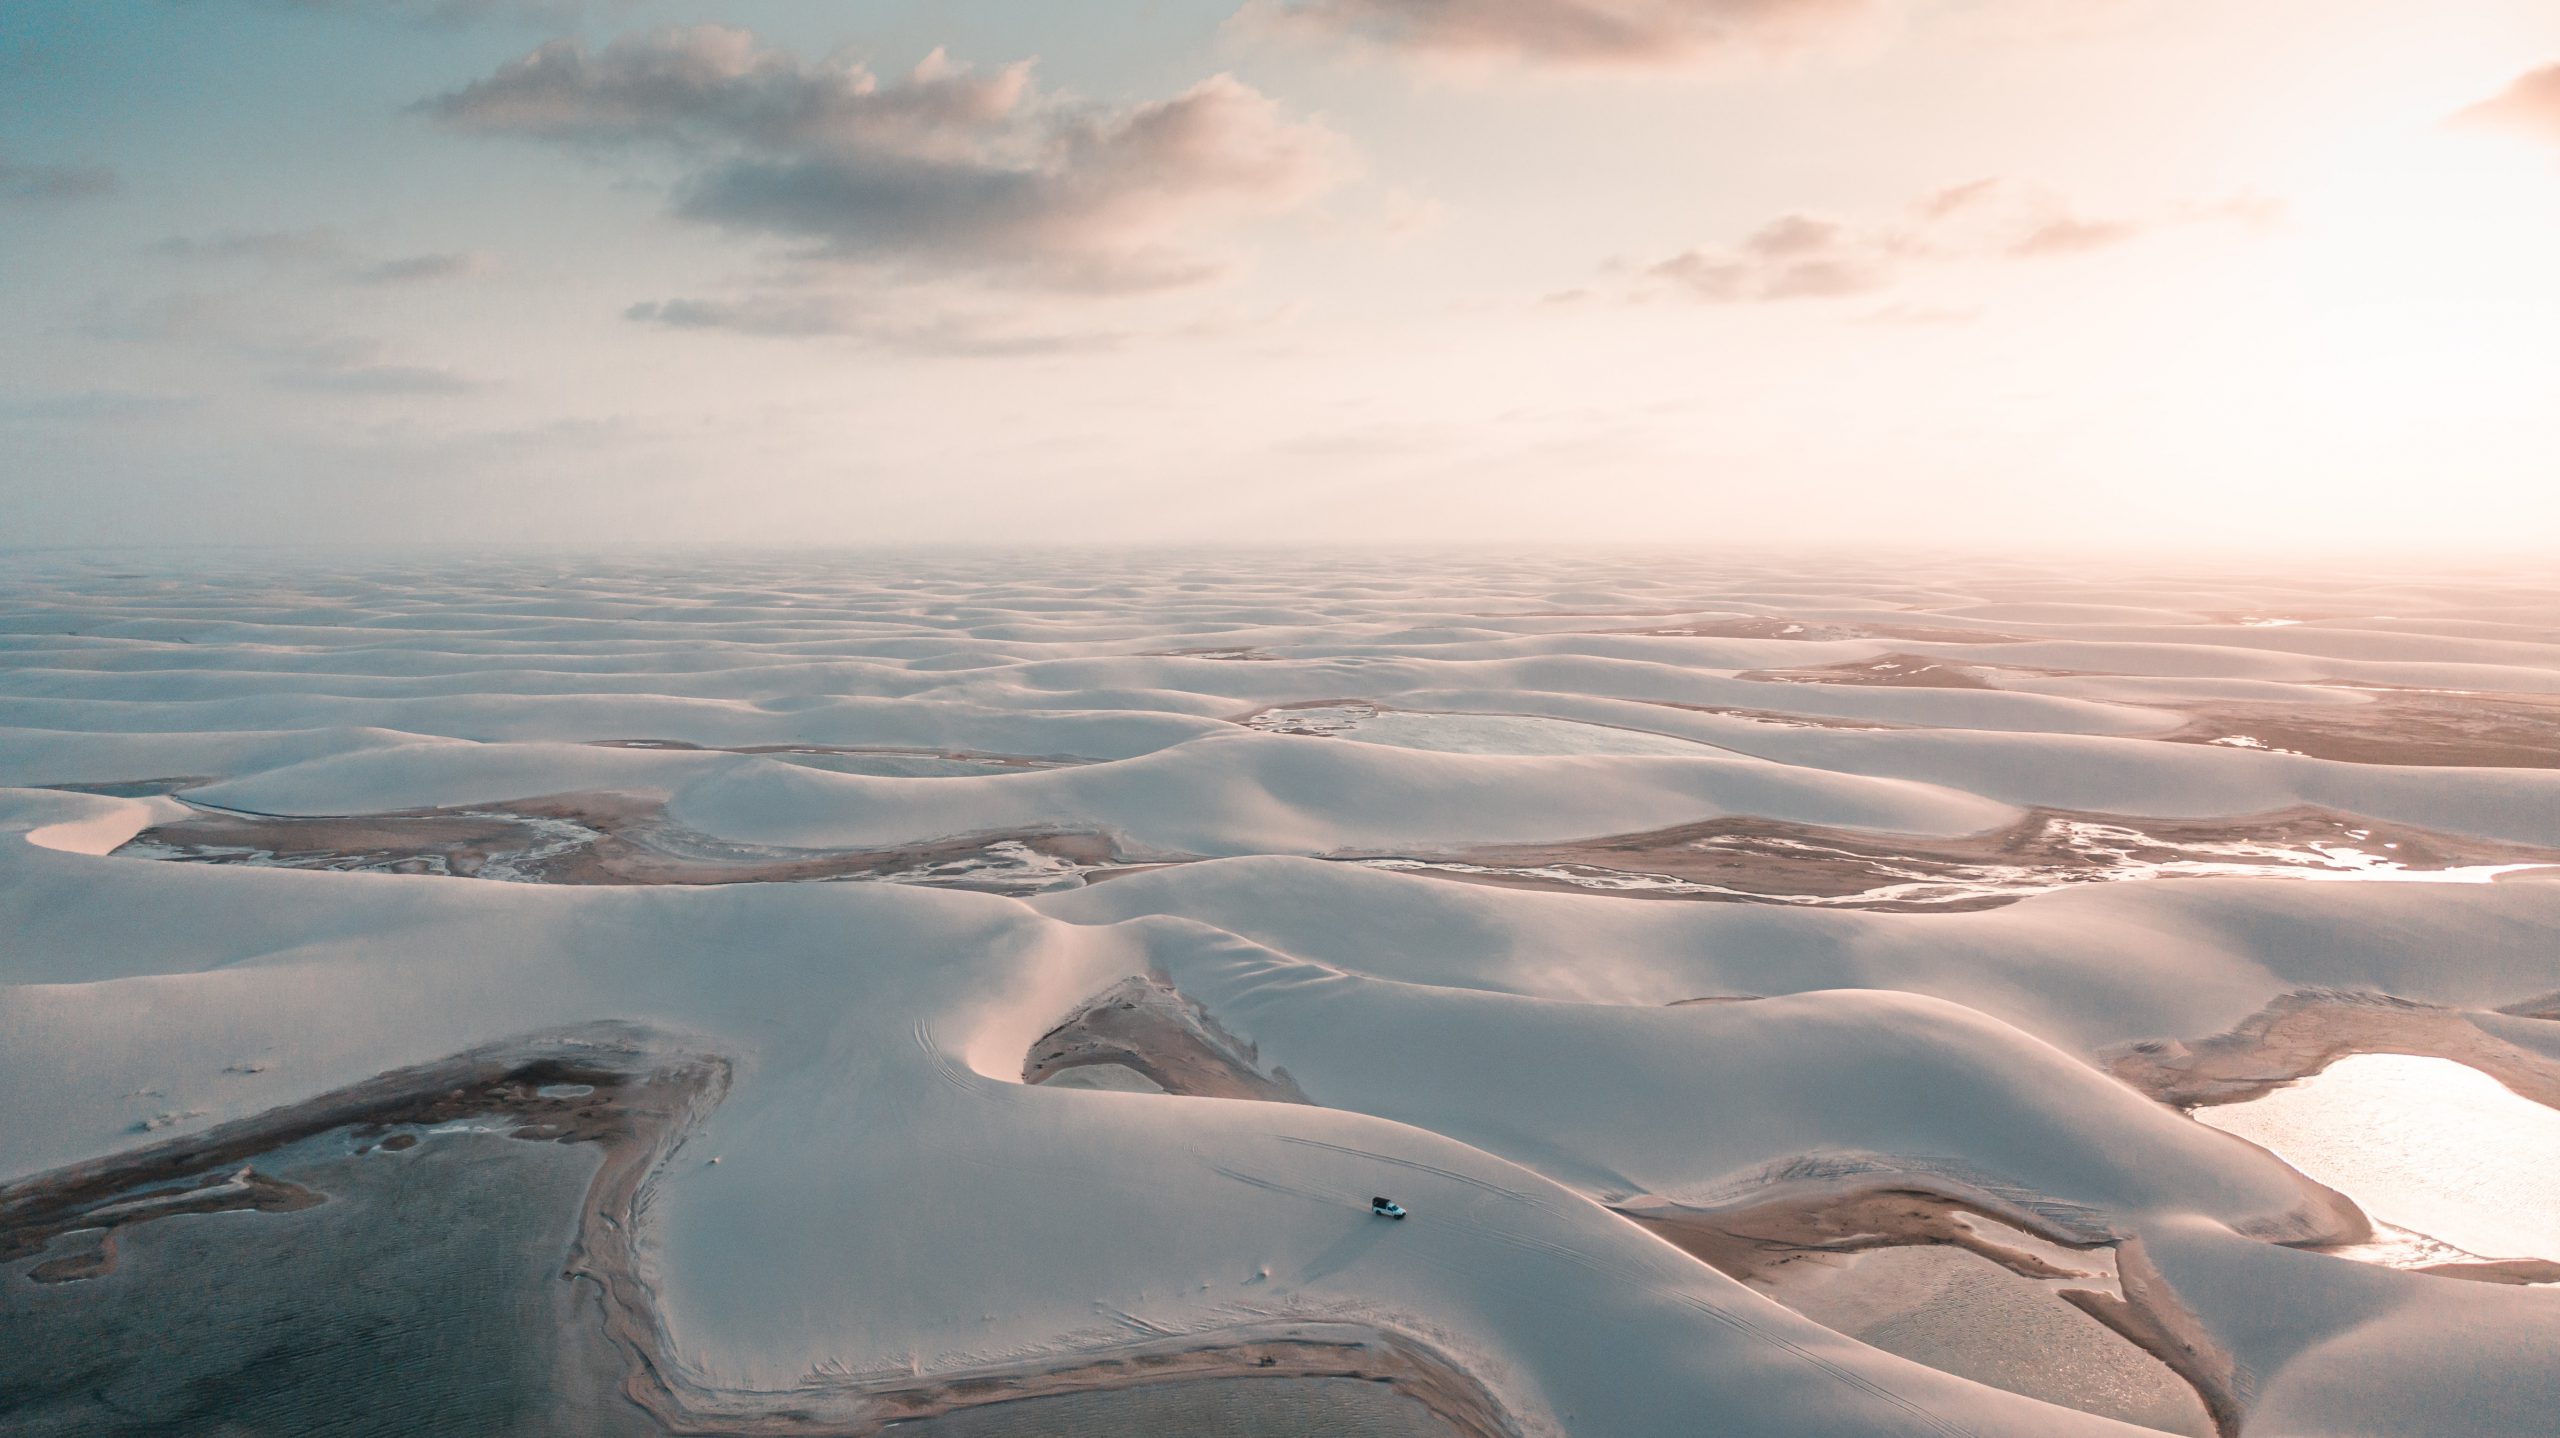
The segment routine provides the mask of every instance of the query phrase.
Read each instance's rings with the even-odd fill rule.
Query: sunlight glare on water
[[[2414,1231],[2487,1258],[2560,1258],[2560,1112],[2523,1098],[2482,1072],[2444,1059],[2363,1053],[2340,1060],[2320,1073],[2249,1102],[2198,1109],[2198,1120],[2261,1145],[2312,1178],[2348,1195],[2375,1221]]]

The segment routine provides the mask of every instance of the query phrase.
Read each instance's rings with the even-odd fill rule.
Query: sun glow
[[[2560,169],[2546,149],[2459,127],[2438,127],[2360,142],[2302,190],[2292,214],[2298,235],[2292,263],[2301,384],[2323,409],[2370,416],[2375,406],[2404,415],[2504,415],[2549,406],[2560,393],[2560,359],[2551,340],[2560,300]]]

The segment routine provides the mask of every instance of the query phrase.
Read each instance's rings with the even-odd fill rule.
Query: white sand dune
[[[742,1413],[878,1378],[1055,1365],[1120,1345],[1329,1321],[1410,1336],[1480,1383],[1520,1435],[2134,1434],[2145,1430],[1938,1372],[1829,1331],[1613,1211],[1646,1201],[1711,1211],[1806,1163],[1990,1196],[2144,1255],[2228,1371],[2245,1434],[2545,1434],[2560,1397],[2560,1309],[2553,1292],[2394,1269],[2295,1247],[2356,1226],[2354,1210],[2265,1151],[2153,1100],[2108,1070],[2127,1044],[2205,1040],[2306,989],[2393,996],[2560,1063],[2560,882],[2520,872],[2493,884],[2177,878],[2064,887],[1972,912],[1912,914],[1532,891],[1331,862],[1325,856],[1572,841],[1730,819],[1796,832],[1953,841],[2050,809],[2217,823],[2306,808],[2468,840],[2560,848],[2560,767],[2353,762],[2178,741],[2195,705],[2236,699],[2344,711],[2348,682],[2529,695],[2560,691],[2560,596],[2527,580],[2423,575],[2206,581],[1635,562],[1033,556],[1012,561],[741,558],[696,570],[541,562],[108,576],[72,558],[21,562],[1,581],[0,962],[0,1185],[165,1141],[509,1038],[611,1020],[651,1026],[734,1066],[729,1090],[655,1179],[635,1231],[641,1273],[682,1385]],[[601,792],[663,797],[671,823],[741,847],[838,850],[1073,829],[1170,863],[1032,897],[860,882],[601,887],[143,859],[122,845],[200,807],[279,815],[370,815]],[[1024,1083],[1034,1043],[1100,993],[1138,977],[1168,988],[1302,1104]],[[1888,654],[2077,672],[2072,692],[1743,679]],[[1271,705],[1328,703],[1548,722],[1292,735],[1234,723]],[[755,748],[866,748],[1081,762],[913,779],[827,771]],[[1875,631],[1979,628],[2007,643],[1633,634],[1742,617]],[[1621,754],[1570,724],[1652,735]],[[1371,1218],[1371,1194],[1402,1200],[1405,1223]],[[40,1326],[0,1301],[0,1332]]]

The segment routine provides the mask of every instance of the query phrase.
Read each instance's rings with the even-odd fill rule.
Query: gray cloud
[[[141,298],[109,294],[96,295],[84,308],[76,328],[89,338],[128,343],[184,343],[205,341],[226,331],[231,323],[230,308],[217,298],[196,292],[177,292]]]
[[[112,170],[95,166],[17,162],[0,155],[0,202],[59,203],[112,195],[119,187],[119,180]]]
[[[1994,178],[1950,186],[1923,197],[1886,222],[1858,225],[1824,216],[1790,214],[1768,222],[1732,246],[1695,248],[1641,268],[1638,295],[1670,295],[1719,304],[1826,299],[1875,294],[1892,288],[1917,266],[1956,261],[2031,261],[2087,254],[2125,244],[2164,228],[2223,221],[2264,228],[2279,216],[2270,201],[2247,199],[2184,208],[2144,218],[2094,218],[2080,214],[2060,197],[2038,186]]]
[[[945,357],[998,357],[1087,352],[1117,347],[1128,337],[1121,332],[1030,323],[1021,315],[990,316],[947,305],[906,312],[884,307],[870,296],[824,291],[782,290],[724,299],[682,298],[631,305],[623,312],[626,319],[676,330],[718,330],[763,337],[848,339],[878,349],[909,355]]]
[[[180,292],[142,298],[101,295],[88,304],[78,330],[90,338],[128,344],[167,346],[197,354],[230,370],[251,369],[275,387],[302,391],[359,395],[453,395],[484,389],[483,384],[448,368],[391,361],[378,339],[297,324],[270,301],[253,297]]]
[[[2501,94],[2462,111],[2455,117],[2458,122],[2503,127],[2560,144],[2560,62],[2535,69],[2519,77]]]
[[[672,157],[682,168],[673,197],[679,215],[739,232],[796,242],[805,257],[1080,292],[1162,289],[1207,280],[1224,267],[1201,243],[1214,231],[1300,206],[1337,177],[1341,143],[1326,129],[1284,116],[1272,101],[1229,76],[1215,76],[1172,98],[1122,107],[1075,103],[1040,94],[1026,62],[983,73],[952,64],[937,51],[907,76],[885,81],[857,62],[813,62],[761,46],[750,32],[705,25],[623,39],[594,52],[568,40],[550,43],[479,81],[424,103],[424,111],[458,129]]]
[[[272,374],[271,381],[282,388],[353,395],[424,396],[456,395],[476,391],[483,386],[449,369],[432,366],[377,363],[281,369]]]
[[[581,0],[236,0],[242,4],[271,11],[345,15],[375,15],[436,24],[457,24],[486,19],[557,25],[572,20],[586,7]],[[174,0],[174,3],[213,3],[213,0]]]
[[[1900,246],[1892,239],[1858,234],[1841,222],[1797,213],[1772,220],[1731,249],[1694,249],[1650,265],[1644,273],[1694,298],[1717,302],[1760,302],[1841,297],[1878,291],[1891,284]]]
[[[1791,47],[1867,20],[1893,8],[1893,0],[1252,0],[1240,17],[1253,26],[1335,35],[1396,52],[1567,65],[1674,65],[1735,50]]]
[[[388,259],[365,266],[356,276],[364,283],[378,285],[403,285],[479,278],[496,271],[496,258],[481,251],[464,251],[421,254]]]
[[[145,419],[192,409],[200,403],[194,396],[119,389],[92,388],[79,390],[20,393],[0,392],[0,420],[71,421]]]
[[[335,228],[320,226],[300,229],[261,231],[228,231],[202,236],[171,236],[149,245],[149,253],[167,259],[193,264],[248,262],[282,267],[293,266],[336,271],[336,277],[356,284],[390,286],[481,278],[497,271],[496,257],[481,251],[438,252],[380,258],[368,257]]]
[[[336,231],[323,227],[292,230],[230,231],[204,236],[172,236],[151,244],[150,252],[161,257],[185,261],[219,261],[248,260],[271,263],[301,262],[337,259],[347,247]]]

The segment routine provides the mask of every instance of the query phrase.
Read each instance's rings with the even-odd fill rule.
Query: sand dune
[[[2544,716],[2560,685],[2560,598],[2526,577],[2192,578],[1549,559],[1509,563],[1051,558],[726,562],[716,571],[510,563],[111,576],[67,558],[20,564],[0,593],[0,1083],[0,1334],[78,1343],[132,1395],[221,1373],[239,1426],[329,1401],[327,1384],[253,1375],[232,1336],[100,1337],[248,1253],[378,1242],[388,1165],[421,1156],[418,1204],[521,1192],[522,1292],[510,1343],[551,1345],[471,1422],[578,1405],[608,1433],[980,1431],[1186,1387],[1292,1432],[1359,1379],[1405,1406],[1341,1418],[1398,1434],[1756,1434],[2543,1434],[2560,1387],[2560,1311],[2536,1269],[2457,1274],[2273,1152],[2193,1118],[2366,1053],[2451,1060],[2542,1106],[2560,1102],[2560,781]],[[0,1427],[79,1432],[106,1411],[0,1366]],[[1899,884],[1972,885],[1997,904],[1864,902]],[[1733,902],[1643,902],[1636,879],[1688,884]]]

